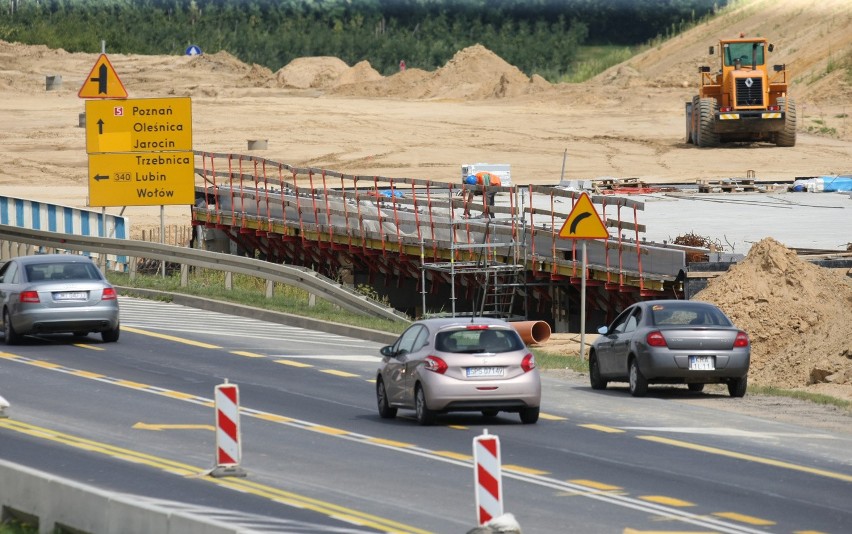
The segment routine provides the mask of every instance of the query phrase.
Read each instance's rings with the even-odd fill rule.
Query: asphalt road
[[[503,467],[504,508],[516,516],[525,533],[719,532],[723,533],[788,532],[848,533],[852,523],[852,434],[819,431],[684,403],[685,392],[664,390],[636,400],[620,389],[595,392],[584,384],[545,377],[541,420],[535,425],[522,425],[514,413],[487,420],[477,415],[455,414],[442,417],[434,427],[419,427],[409,411],[390,421],[377,417],[373,383],[379,344],[158,302],[122,298],[122,337],[118,343],[101,343],[99,336],[35,338],[0,352],[0,392],[12,405],[10,420],[0,420],[0,458],[167,505],[211,511],[220,519],[268,532],[413,532],[464,533],[475,525],[474,484],[471,459],[473,438],[486,430],[500,438]],[[205,475],[214,465],[215,441],[211,403],[215,386],[227,380],[240,386],[244,478],[215,478]],[[737,402],[726,395],[702,395],[719,403]]]

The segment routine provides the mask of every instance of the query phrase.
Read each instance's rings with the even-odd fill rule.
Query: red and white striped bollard
[[[473,444],[476,505],[478,525],[483,525],[492,519],[503,515],[502,488],[501,462],[499,438],[495,435],[489,435],[487,429],[482,434],[474,438]]]
[[[241,446],[239,412],[239,390],[237,384],[229,384],[226,378],[225,384],[216,385],[214,396],[215,425],[216,429],[216,466],[210,473],[213,477],[234,476],[246,476],[245,471],[239,466],[241,459]]]

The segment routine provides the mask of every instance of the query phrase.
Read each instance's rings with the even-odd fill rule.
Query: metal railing
[[[190,266],[252,276],[266,280],[268,284],[278,282],[298,288],[351,312],[393,321],[409,321],[409,319],[395,310],[337,282],[307,268],[273,263],[257,259],[202,250],[141,241],[83,236],[29,229],[0,224],[0,259],[31,254],[44,249],[62,250],[128,257],[131,279],[135,276],[137,260],[141,258],[180,264],[182,285],[186,285],[187,273]]]

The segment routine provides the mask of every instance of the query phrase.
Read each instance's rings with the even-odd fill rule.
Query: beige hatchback
[[[524,424],[537,423],[541,397],[541,383],[534,357],[510,323],[496,318],[455,318],[426,319],[414,322],[394,343],[381,349],[382,361],[377,373],[376,392],[379,415],[383,418],[395,418],[398,409],[414,409],[419,425],[429,425],[434,421],[435,415],[449,412],[478,411],[487,417],[494,417],[501,411],[518,413]]]

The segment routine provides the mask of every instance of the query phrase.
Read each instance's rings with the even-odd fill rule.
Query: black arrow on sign
[[[569,233],[572,234],[576,233],[576,230],[579,223],[584,219],[591,216],[591,214],[587,212],[583,212],[578,214],[572,222],[569,229]]]
[[[91,78],[90,81],[94,82],[98,82],[98,94],[108,94],[107,88],[108,70],[105,64],[101,64],[98,71],[98,78]]]
[[[103,134],[103,130],[104,122],[102,119],[99,119],[97,123],[98,125],[98,132],[99,134]]]
[[[94,179],[99,182],[99,181],[109,179],[109,176],[107,175],[101,175],[99,174],[94,176]]]

